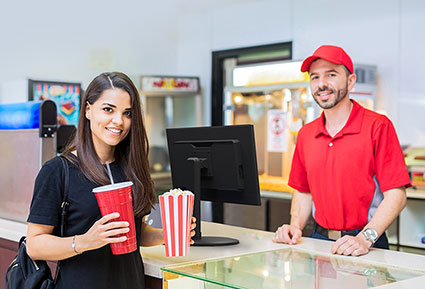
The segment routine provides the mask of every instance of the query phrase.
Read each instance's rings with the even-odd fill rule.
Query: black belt
[[[335,240],[336,240],[340,238],[345,235],[357,236],[356,235],[363,229],[349,230],[341,230],[343,231],[335,230],[330,230],[325,228],[321,226],[316,222],[315,223],[315,232],[316,232],[330,239]]]

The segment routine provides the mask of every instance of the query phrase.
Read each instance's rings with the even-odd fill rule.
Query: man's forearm
[[[292,196],[291,211],[291,219],[290,224],[297,227],[302,230],[305,226],[311,214],[312,208],[312,198],[310,193],[306,193],[295,191]]]
[[[406,193],[404,187],[400,187],[395,189],[389,190],[383,193],[384,195],[384,199],[378,207],[374,215],[370,221],[364,228],[372,228],[376,230],[379,236],[382,235],[389,226],[397,217],[405,206],[406,204]]]

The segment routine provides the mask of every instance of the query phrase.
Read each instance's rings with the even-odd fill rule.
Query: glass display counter
[[[213,260],[170,266],[161,268],[164,274],[164,283],[163,287],[168,289],[179,288],[191,289],[196,288],[214,289],[219,288],[244,288],[253,289],[268,288],[272,289],[281,288],[302,289],[317,288],[342,288],[346,289],[353,288],[358,289],[375,287],[421,276],[425,276],[425,272],[411,270],[384,264],[366,262],[354,257],[318,254],[309,251],[287,248],[286,249]]]

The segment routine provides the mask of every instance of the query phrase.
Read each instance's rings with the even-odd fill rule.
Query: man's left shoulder
[[[391,121],[386,115],[364,108],[364,116],[365,118],[368,122],[377,124],[378,125],[389,124],[393,125]]]

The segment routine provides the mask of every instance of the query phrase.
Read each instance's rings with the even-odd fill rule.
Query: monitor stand
[[[201,238],[199,239],[193,239],[195,243],[190,246],[217,246],[234,245],[239,244],[239,240],[233,238],[214,236],[201,236]]]
[[[205,158],[191,157],[186,160],[193,163],[193,169],[194,175],[192,191],[194,194],[194,202],[193,215],[196,219],[195,235],[192,239],[195,243],[191,246],[217,246],[234,245],[239,243],[239,240],[231,238],[226,237],[212,236],[202,236],[201,229],[201,211],[200,207],[201,189],[201,170],[207,167],[207,163]]]

